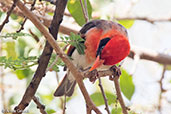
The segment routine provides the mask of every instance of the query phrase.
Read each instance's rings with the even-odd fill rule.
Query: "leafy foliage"
[[[48,109],[45,111],[49,114],[54,114],[56,111],[52,109]]]
[[[80,1],[78,0],[69,0],[67,6],[68,9],[70,13],[77,23],[81,26],[86,23],[83,12],[81,6]],[[89,0],[87,0],[87,5],[88,15],[91,20],[92,11],[92,7]],[[84,0],[81,1],[84,3]]]
[[[73,46],[76,47],[77,50],[79,54],[84,54],[84,50],[85,48],[84,43],[84,39],[79,36],[81,35],[77,35],[73,33],[70,33],[72,34],[68,37],[61,37],[62,40],[66,43],[68,43]]]
[[[32,36],[30,34],[21,32],[18,33],[16,32],[12,33],[8,33],[4,35],[0,35],[0,38],[10,38],[17,39],[19,37],[28,36]]]
[[[120,84],[121,90],[127,99],[128,98],[130,101],[132,97],[132,95],[133,95],[135,90],[135,86],[133,82],[132,76],[129,75],[126,71],[122,69],[122,74],[120,78]]]
[[[113,108],[111,112],[111,114],[122,114],[122,108],[120,107],[116,107],[118,108]]]
[[[57,59],[57,62],[53,65],[52,69],[49,70],[55,70],[53,71],[59,72],[59,66],[64,66],[65,64],[64,63],[58,56],[58,59],[56,54],[52,54],[51,58],[49,62],[48,67],[49,67],[53,64],[56,59]]]
[[[37,63],[37,57],[33,56],[27,57],[28,58],[22,57],[18,57],[17,59],[13,59],[12,57],[7,58],[6,56],[1,56],[0,59],[0,66],[4,66],[4,68],[9,68],[15,70],[20,70],[30,68],[32,66],[36,65]]]
[[[90,96],[93,101],[96,105],[97,106],[104,105],[104,99],[101,92],[96,92],[91,95]],[[105,93],[108,100],[108,104],[110,105],[116,101],[116,96],[114,94],[107,92]]]
[[[29,68],[21,70],[19,70],[19,69],[15,71],[16,75],[17,75],[18,79],[22,79],[27,78],[33,75],[34,72]]]

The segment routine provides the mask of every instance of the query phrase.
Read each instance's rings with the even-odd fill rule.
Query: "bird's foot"
[[[113,66],[109,69],[114,73],[112,74],[114,75],[110,76],[109,77],[110,80],[114,80],[114,78],[115,76],[120,77],[121,73],[120,67],[118,67],[114,65],[115,66]]]
[[[90,82],[93,82],[94,83],[98,77],[98,71],[96,70],[92,70],[94,71],[89,72],[89,78]]]

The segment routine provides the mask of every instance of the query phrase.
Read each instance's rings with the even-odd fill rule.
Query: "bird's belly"
[[[75,66],[80,69],[80,68],[85,70],[86,69],[92,67],[93,63],[94,65],[95,59],[92,61],[88,61],[87,56],[85,55],[81,55],[75,50],[72,55],[72,59],[74,59],[72,61]],[[107,69],[112,66],[110,65],[103,65],[98,68],[96,69],[98,70],[102,70]]]

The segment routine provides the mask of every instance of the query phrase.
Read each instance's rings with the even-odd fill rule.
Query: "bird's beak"
[[[98,55],[92,67],[91,67],[89,71],[92,71],[97,68],[101,66],[104,62],[105,61],[100,59],[100,55]]]

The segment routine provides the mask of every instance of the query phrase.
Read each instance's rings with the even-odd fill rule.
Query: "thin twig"
[[[33,100],[36,104],[38,109],[39,109],[42,114],[47,114],[47,112],[45,110],[45,106],[41,104],[38,98],[34,96],[33,99]]]
[[[127,109],[127,107],[126,107],[122,97],[120,88],[119,83],[118,79],[119,81],[119,77],[117,76],[114,77],[114,82],[116,91],[117,97],[122,108],[122,110],[123,114],[128,114]]]
[[[17,33],[24,29],[24,25],[27,20],[27,17],[25,17],[23,23],[22,21],[20,29],[16,31]],[[34,5],[35,7],[36,0],[34,0],[32,4],[31,5],[30,11],[34,10]]]
[[[51,70],[56,63],[57,63],[59,56],[57,55],[55,59],[51,65],[47,68],[46,72]],[[69,45],[68,44],[63,47],[63,51],[65,51]]]
[[[66,95],[64,95],[64,99],[63,108],[63,114],[65,114],[66,108]]]
[[[11,7],[7,13],[7,15],[5,19],[1,25],[0,26],[0,32],[1,32],[5,24],[8,23],[9,19],[9,17],[11,14],[13,10],[16,6],[16,4],[18,0],[14,0],[14,1]]]
[[[82,0],[79,0],[81,5],[82,11],[86,22],[90,21],[89,20],[87,13],[86,12],[88,11],[86,11],[84,6]],[[85,1],[86,1],[87,0],[85,0]]]
[[[155,22],[160,22],[171,21],[171,17],[169,18],[158,19],[154,19],[147,17],[117,17],[114,19],[119,20],[140,20],[149,22],[153,24]]]
[[[88,10],[87,5],[87,0],[84,0],[84,7],[85,5],[84,9],[85,7],[85,12],[86,16],[88,19],[86,22],[90,21],[89,20]]]
[[[161,109],[162,96],[163,92],[167,91],[163,88],[163,80],[165,75],[166,69],[166,65],[164,65],[163,68],[162,75],[159,81],[160,87],[160,91],[159,98],[158,107],[157,107],[160,114],[162,114]]]
[[[109,106],[108,105],[108,101],[106,96],[102,85],[101,79],[102,78],[98,77],[99,81],[99,85],[102,95],[104,99],[105,105],[105,110],[106,110],[108,114],[110,114]]]
[[[119,81],[118,81],[121,74],[121,72],[120,67],[113,66],[113,67],[110,68],[110,69],[113,73],[112,79],[113,78],[116,91],[117,97],[121,106],[123,114],[128,114],[127,110],[127,106],[126,108],[124,101],[122,97],[120,88]]]

